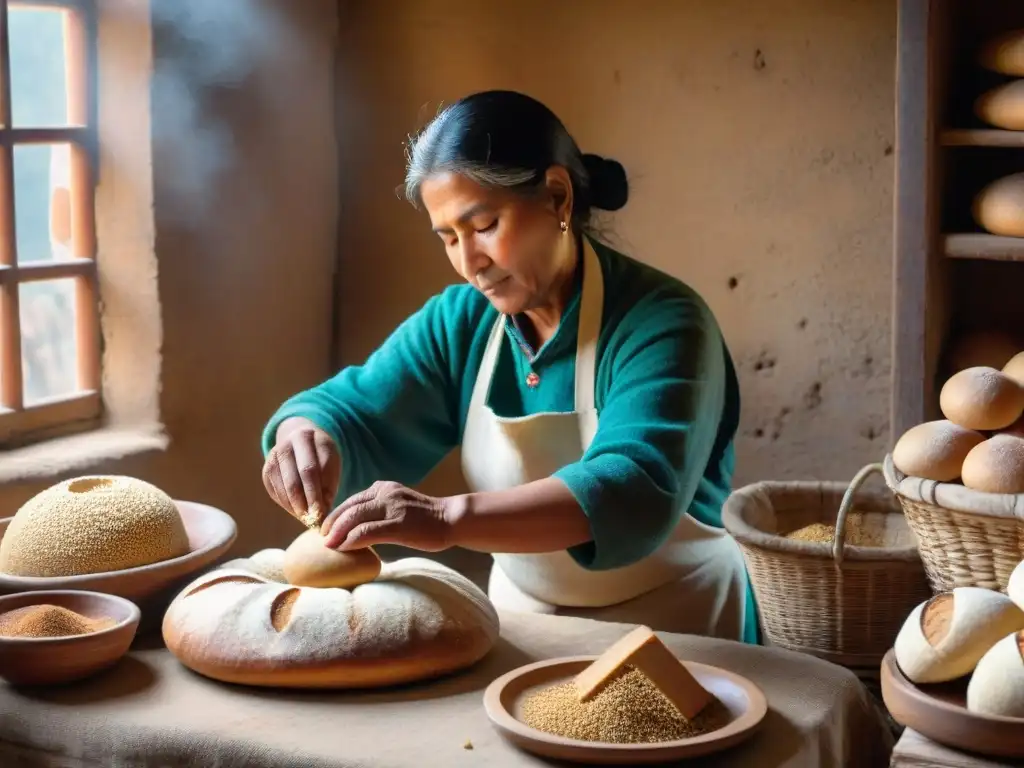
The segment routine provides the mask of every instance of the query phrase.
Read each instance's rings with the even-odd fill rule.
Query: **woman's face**
[[[498,311],[505,314],[519,314],[549,302],[553,291],[557,291],[566,273],[571,274],[575,264],[574,238],[571,232],[562,232],[560,225],[571,209],[571,185],[563,168],[549,170],[545,187],[533,198],[503,190],[488,189],[461,175],[453,173],[435,174],[422,183],[420,193],[434,230],[444,243],[448,257],[456,271],[485,295]]]

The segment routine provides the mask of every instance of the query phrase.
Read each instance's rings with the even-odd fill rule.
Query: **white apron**
[[[649,558],[625,567],[602,571],[585,570],[565,551],[531,554],[495,554],[488,594],[497,607],[506,610],[564,614],[647,625],[657,630],[742,639],[747,578],[739,545],[722,529],[708,526],[684,513],[672,535]],[[598,415],[595,405],[596,358],[603,308],[603,277],[600,263],[590,243],[584,240],[584,274],[580,308],[575,378],[575,411],[566,413],[541,413],[515,418],[500,418],[487,405],[490,385],[505,335],[506,316],[499,316],[489,336],[470,402],[462,443],[462,469],[471,492],[503,490],[548,477],[561,468],[581,459],[598,430]]]

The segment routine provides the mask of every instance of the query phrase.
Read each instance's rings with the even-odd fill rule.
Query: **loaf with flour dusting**
[[[167,648],[182,664],[200,674],[221,681],[246,685],[303,688],[351,688],[384,686],[426,679],[469,667],[484,657],[498,640],[499,620],[494,608],[482,590],[454,570],[425,558],[409,558],[383,564],[378,577],[351,589],[292,586],[284,580],[284,550],[270,549],[228,563],[192,581],[172,602],[164,616],[163,635]]]

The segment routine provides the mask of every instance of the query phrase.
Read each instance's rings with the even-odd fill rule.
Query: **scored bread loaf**
[[[909,680],[918,684],[950,681],[971,673],[978,661],[998,639],[1009,633],[1024,629],[1024,612],[1008,597],[1000,592],[976,587],[959,587],[950,592],[941,593],[918,605],[907,617],[894,643],[894,654],[898,665]]]
[[[941,482],[948,482],[959,478],[964,459],[973,448],[985,440],[984,434],[961,427],[947,420],[937,420],[916,425],[905,432],[894,446],[892,457],[894,465],[907,476],[918,477]]]
[[[1021,654],[1024,647],[1024,632],[1017,631],[1007,635],[994,644],[978,662],[967,687],[966,705],[969,711],[990,716],[1024,718],[1024,659]]]
[[[426,558],[409,558],[383,564],[378,578],[350,589],[303,587],[283,583],[284,550],[262,550],[250,558],[234,560],[192,581],[172,602],[164,616],[163,635],[168,650],[185,666],[212,679],[244,685],[303,688],[347,688],[384,686],[420,680],[466,668],[486,656],[498,638],[499,616],[482,590],[456,571]]]

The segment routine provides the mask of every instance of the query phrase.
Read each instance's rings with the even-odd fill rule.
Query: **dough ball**
[[[981,443],[969,452],[963,463],[961,478],[964,486],[981,492],[1009,494],[1024,493],[1024,438],[1008,434],[998,434]]]
[[[977,99],[974,106],[975,114],[983,121],[992,126],[1006,130],[1024,130],[1024,80],[1016,80],[989,90]]]
[[[984,715],[1020,718],[1024,717],[1024,659],[1021,654],[1024,647],[1024,633],[1019,631],[1007,635],[994,644],[978,662],[967,688],[967,710]]]
[[[1024,412],[1024,387],[999,370],[985,367],[975,367],[963,370],[951,377],[942,388],[940,394],[940,407],[944,416],[953,423],[968,429],[987,431],[1004,429],[1018,420]]]
[[[981,66],[991,71],[1016,77],[1024,77],[1024,30],[1019,29],[1005,32],[988,40],[981,48],[978,60]]]
[[[1024,612],[1007,596],[997,591],[974,587],[959,587],[950,592],[939,594],[915,607],[902,626],[894,644],[894,652],[897,663],[909,680],[917,684],[943,682],[956,679],[971,673],[977,663],[995,642],[1009,633],[1024,629]]]
[[[1024,350],[1013,356],[1002,368],[1002,372],[1007,376],[1014,380],[1024,388]]]
[[[985,440],[981,433],[961,427],[947,420],[939,420],[923,423],[911,428],[898,440],[893,450],[893,464],[905,475],[924,478],[940,482],[949,482],[959,478],[964,459],[973,448]]]
[[[982,228],[993,234],[1012,237],[1024,237],[1024,173],[1017,173],[1000,178],[987,185],[976,195],[972,208],[973,217]]]
[[[160,489],[144,481],[124,476],[83,476],[56,484],[29,499],[16,513],[0,543],[0,573],[25,577],[61,577],[118,571],[152,564],[187,554],[190,550],[188,536],[179,512],[172,499]]]
[[[361,584],[373,581],[381,572],[381,560],[371,547],[349,552],[339,552],[323,546],[324,538],[318,530],[308,530],[297,537],[285,552],[282,569],[287,582],[295,586],[350,589]]]

